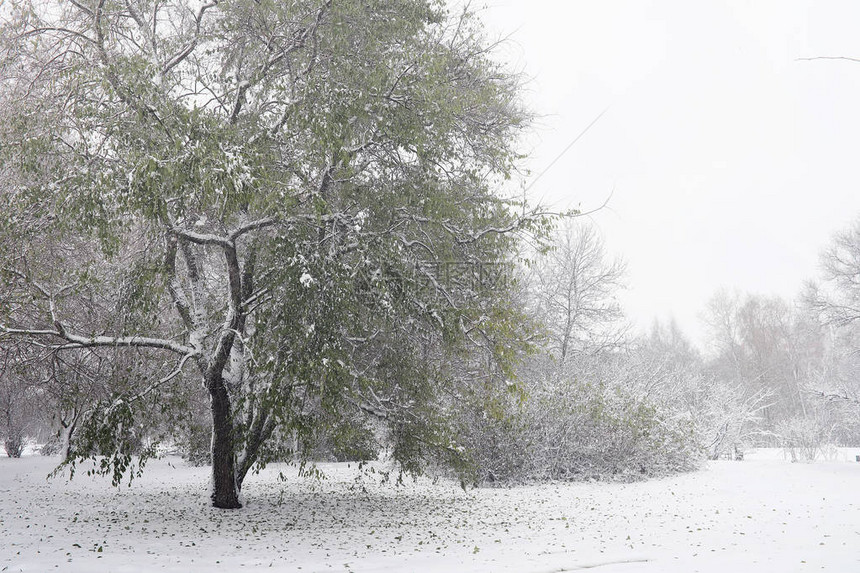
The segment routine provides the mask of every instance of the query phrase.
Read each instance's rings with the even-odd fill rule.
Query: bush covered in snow
[[[628,481],[696,469],[702,454],[698,433],[690,417],[664,406],[644,392],[629,376],[631,371],[618,365],[611,367],[601,367],[594,364],[577,372],[546,368],[539,374],[533,372],[526,384],[525,397],[497,400],[495,409],[475,410],[463,429],[475,461],[477,482],[485,484],[559,480],[603,479]]]
[[[800,416],[780,422],[777,426],[777,432],[785,452],[792,462],[811,462],[827,456],[829,451],[833,450],[831,427],[822,419],[814,415]]]

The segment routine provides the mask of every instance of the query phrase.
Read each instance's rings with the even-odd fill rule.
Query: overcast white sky
[[[845,61],[797,61],[812,56],[860,56],[860,1],[848,0],[490,0],[481,16],[493,36],[511,35],[501,54],[529,77],[527,99],[539,115],[529,167],[539,173],[597,114],[609,107],[602,119],[533,187],[534,195],[557,207],[595,208],[615,189],[608,209],[594,216],[611,250],[628,260],[630,287],[623,297],[629,315],[644,329],[656,318],[674,316],[686,331],[701,342],[700,312],[719,287],[794,298],[804,280],[817,274],[819,253],[834,233],[860,214],[860,63]]]

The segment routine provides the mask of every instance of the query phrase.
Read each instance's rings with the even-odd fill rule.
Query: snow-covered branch
[[[65,340],[67,343],[53,346],[57,350],[64,350],[82,348],[109,347],[132,347],[162,349],[183,355],[190,354],[195,356],[196,350],[191,347],[183,345],[167,339],[136,336],[83,336],[68,332],[62,325],[56,323],[57,329],[25,329],[11,328],[0,324],[0,335],[31,337],[51,336]]]

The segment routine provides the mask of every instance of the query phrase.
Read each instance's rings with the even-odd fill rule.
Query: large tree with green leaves
[[[2,29],[0,164],[2,179],[3,303],[0,336],[22,338],[56,352],[104,349],[161,356],[162,368],[137,369],[143,379],[127,381],[87,412],[85,436],[122,471],[130,458],[114,431],[133,422],[138,403],[168,403],[188,380],[201,382],[211,402],[214,506],[240,508],[240,488],[251,467],[277,457],[287,435],[300,435],[321,424],[343,424],[364,411],[388,422],[395,458],[410,470],[434,455],[459,460],[463,453],[444,421],[463,388],[449,360],[477,351],[503,365],[515,354],[517,317],[498,281],[487,281],[486,263],[507,261],[519,232],[542,232],[548,218],[495,192],[515,168],[517,136],[529,119],[518,101],[518,80],[492,59],[477,21],[466,11],[452,16],[438,0],[73,0],[58,2],[35,0],[15,4]],[[87,456],[94,450],[81,447],[71,457]]]

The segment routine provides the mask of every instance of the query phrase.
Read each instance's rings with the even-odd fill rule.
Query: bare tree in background
[[[860,317],[860,217],[847,228],[835,235],[831,243],[821,256],[822,278],[821,283],[808,283],[803,296],[803,304],[820,319],[826,334],[826,354],[815,377],[809,387],[810,392],[834,407],[847,413],[846,420],[850,420],[850,425],[856,426],[860,401]]]
[[[765,391],[774,396],[774,403],[763,412],[767,427],[784,418],[808,414],[803,389],[821,357],[821,337],[817,324],[793,305],[778,297],[731,294],[723,292],[716,295],[709,304],[706,319],[710,327],[712,345],[715,355],[711,361],[711,368],[719,378],[741,384],[751,392]]]
[[[620,344],[627,329],[617,295],[623,284],[626,266],[620,258],[609,259],[602,239],[593,225],[581,219],[567,220],[556,234],[553,250],[537,262],[533,278],[533,290],[537,307],[536,314],[545,325],[550,353],[563,364],[575,355],[597,353]]]
[[[640,344],[640,348],[650,355],[662,357],[666,361],[679,365],[701,366],[702,359],[699,352],[679,326],[673,317],[665,323],[657,319],[653,321],[650,333]]]
[[[806,297],[814,309],[818,310],[824,322],[837,327],[842,327],[860,320],[860,218],[849,227],[835,236],[831,244],[822,254],[823,284],[819,286],[810,286]]]

